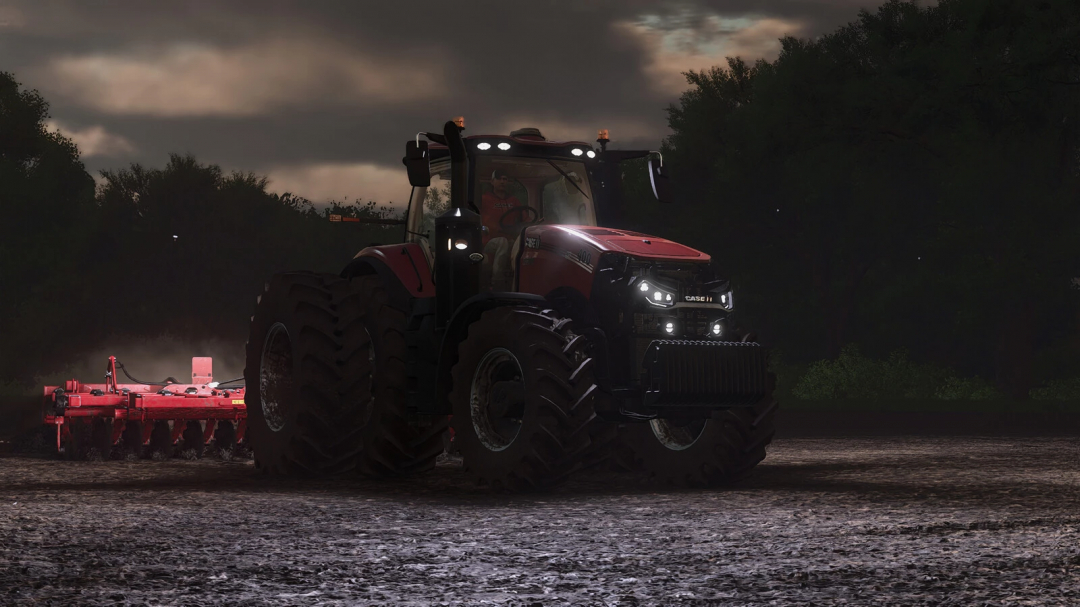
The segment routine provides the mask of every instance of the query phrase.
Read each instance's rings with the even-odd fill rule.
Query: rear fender
[[[452,384],[451,370],[457,362],[459,344],[467,337],[468,327],[480,317],[483,312],[502,306],[533,306],[546,307],[549,303],[541,296],[524,293],[507,292],[509,293],[483,293],[466,300],[455,312],[445,329],[441,343],[438,362],[436,388],[436,398],[429,404],[433,409],[421,413],[448,415],[453,412],[448,397]]]
[[[368,247],[360,251],[349,266],[350,268],[359,263],[367,262],[373,267],[381,266],[390,272],[399,284],[403,286],[411,297],[421,298],[434,296],[435,289],[426,257],[420,246],[414,243],[399,244]]]
[[[370,275],[378,275],[386,290],[388,300],[391,305],[405,312],[408,317],[404,336],[409,353],[406,362],[409,377],[406,391],[410,410],[421,413],[432,406],[437,366],[436,354],[438,350],[438,343],[434,327],[434,287],[415,281],[415,271],[412,285],[417,288],[409,289],[400,278],[401,262],[408,264],[405,255],[418,253],[420,248],[404,253],[399,252],[403,245],[396,245],[392,247],[379,247],[385,250],[378,253],[358,255],[341,273],[342,278]],[[397,271],[389,265],[389,260],[399,259]],[[371,252],[372,247],[365,252]]]

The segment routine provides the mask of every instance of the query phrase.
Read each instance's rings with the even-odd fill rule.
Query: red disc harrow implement
[[[89,457],[96,451],[100,457],[108,458],[116,446],[124,453],[139,456],[153,454],[171,455],[177,447],[185,454],[201,455],[203,448],[213,440],[219,449],[228,449],[244,439],[246,414],[243,386],[231,387],[237,381],[213,382],[211,357],[193,357],[191,383],[181,383],[172,378],[159,382],[141,382],[131,377],[114,356],[109,358],[104,384],[86,384],[73,379],[60,386],[45,386],[43,396],[43,422],[56,427],[57,449],[74,458]],[[134,384],[118,384],[116,374],[118,367]]]

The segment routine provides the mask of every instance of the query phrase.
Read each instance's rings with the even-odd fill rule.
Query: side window
[[[425,188],[418,188],[414,187],[410,201],[408,229],[408,240],[413,243],[425,238],[430,246],[434,242],[435,219],[450,208],[450,178],[451,174],[449,160],[435,162],[431,163],[431,181],[429,186]]]

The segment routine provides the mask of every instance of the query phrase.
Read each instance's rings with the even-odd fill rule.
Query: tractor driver
[[[512,231],[513,224],[522,219],[512,214],[505,222],[506,228],[500,221],[509,210],[523,206],[522,202],[509,191],[513,179],[503,169],[494,169],[491,178],[492,191],[484,193],[481,198],[481,221],[484,228],[483,238],[485,258],[481,270],[481,285],[493,291],[512,291],[513,273],[510,257],[512,244],[518,235]]]
[[[494,169],[491,179],[492,190],[483,194],[481,201],[481,222],[487,229],[482,237],[485,246],[490,239],[495,237],[516,238],[516,234],[511,233],[500,224],[500,219],[511,209],[523,205],[510,191],[512,179],[508,173],[501,169]],[[510,225],[515,218],[512,215],[506,223]]]

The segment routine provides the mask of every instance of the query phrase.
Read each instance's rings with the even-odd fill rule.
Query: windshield
[[[505,236],[513,242],[525,226],[539,223],[596,226],[593,198],[584,162],[539,158],[482,156],[474,159],[476,180],[473,195],[485,229],[483,239],[485,245],[492,237]],[[451,169],[449,158],[431,162],[431,186],[413,188],[408,212],[407,241],[421,243],[431,254],[431,241],[434,237],[434,219],[449,209]]]
[[[595,226],[595,215],[587,171],[583,162],[557,159],[489,156],[475,157],[475,171],[474,198],[480,211],[484,225],[493,231],[518,223],[539,223]],[[527,206],[534,210],[514,210],[521,206]]]

